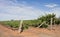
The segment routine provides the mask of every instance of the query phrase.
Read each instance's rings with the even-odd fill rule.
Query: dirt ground
[[[30,28],[25,30],[21,33],[20,34],[17,30],[15,31],[14,31],[10,29],[8,29],[8,28],[1,25],[0,26],[0,37],[60,37],[60,26],[57,26],[53,29],[55,30],[50,30],[43,28],[36,28],[30,27]]]

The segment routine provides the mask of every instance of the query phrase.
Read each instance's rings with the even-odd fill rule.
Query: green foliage
[[[29,27],[29,25],[25,24],[24,26],[23,24],[23,29],[28,29]]]
[[[49,26],[44,24],[39,28],[47,28]]]
[[[49,25],[50,23],[50,21],[52,17],[54,22],[55,18],[55,14],[54,13],[52,14],[47,14],[37,19],[40,20],[42,21],[40,22],[46,21]]]
[[[38,18],[39,19],[33,20],[24,20],[23,23],[23,29],[29,29],[27,28],[31,26],[35,27],[39,27],[37,26],[42,25],[40,24],[44,21],[46,21],[47,24],[50,24],[51,18],[53,18],[53,25],[54,23],[54,19],[56,24],[60,24],[60,18],[56,18],[55,16],[57,16],[53,13],[54,14],[47,14]],[[4,26],[8,26],[14,28],[18,28],[20,23],[20,19],[19,21],[17,20],[13,20],[9,21],[1,21],[0,23],[4,25]],[[45,28],[49,26],[44,24],[40,27],[42,28]]]
[[[56,18],[55,24],[56,23],[58,26],[60,23],[60,18]]]
[[[4,21],[0,22],[4,24],[3,25],[12,27],[13,28],[17,28],[19,25],[19,21]]]

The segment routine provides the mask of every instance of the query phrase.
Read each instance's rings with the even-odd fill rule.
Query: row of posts
[[[18,31],[19,33],[22,32],[23,20],[22,21],[21,19],[20,24]],[[51,18],[51,26],[50,24],[51,27],[50,27],[52,31],[52,23],[53,18]]]

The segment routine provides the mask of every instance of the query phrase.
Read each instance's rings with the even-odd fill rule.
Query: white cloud
[[[54,14],[55,12],[56,16],[56,17],[60,17],[60,7],[56,8],[54,8],[53,11]]]
[[[29,19],[33,19],[28,16],[23,16],[14,15],[2,13],[0,13],[0,20],[13,20],[11,19],[15,20],[19,20],[23,18],[22,17],[24,18],[22,19],[28,20]]]
[[[45,7],[53,8],[59,5],[55,4],[48,4],[44,6],[47,6]]]
[[[56,14],[56,17],[60,17],[60,7],[56,7],[58,8],[51,9],[53,10],[49,12],[50,11],[46,11],[46,14],[52,14],[52,13]]]
[[[39,9],[37,9],[31,6],[21,6],[21,4],[19,5],[14,4],[12,5],[12,3],[10,1],[9,4],[7,4],[8,2],[5,1],[5,2],[4,1],[0,2],[1,4],[0,4],[0,19],[4,20],[3,19],[21,19],[22,17],[24,17],[24,19],[34,19],[37,18],[40,15],[39,13],[41,12],[42,13]],[[2,19],[2,18],[4,18]],[[3,16],[3,17],[2,17]]]
[[[52,13],[56,14],[56,17],[60,17],[60,6],[59,8],[57,4],[48,4],[44,6],[47,6],[45,7],[51,8],[51,11],[46,11],[46,14],[49,14],[47,13],[52,14]]]
[[[25,19],[34,19],[40,16],[40,15],[44,15],[44,12],[46,12],[46,11],[43,11],[39,9],[37,9],[32,6],[27,6],[23,4],[14,3],[14,2],[7,0],[9,1],[4,0],[6,1],[1,0],[3,1],[0,1],[0,20],[6,20],[15,19],[19,20],[17,19],[22,19],[22,17]],[[53,8],[53,11],[49,12],[47,10],[47,14],[49,13],[53,13],[53,12],[57,14],[57,16],[60,16],[59,13],[60,9],[56,8],[55,11]],[[50,7],[54,7],[58,5],[53,5],[51,6],[50,4]],[[12,0],[16,2],[18,1],[14,0]]]

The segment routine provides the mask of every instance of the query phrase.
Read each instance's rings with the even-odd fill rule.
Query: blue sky
[[[0,21],[3,20],[11,20],[12,19],[17,20],[26,19],[24,20],[36,19],[40,16],[51,13],[55,13],[57,18],[58,17],[60,16],[60,0],[0,0]]]

